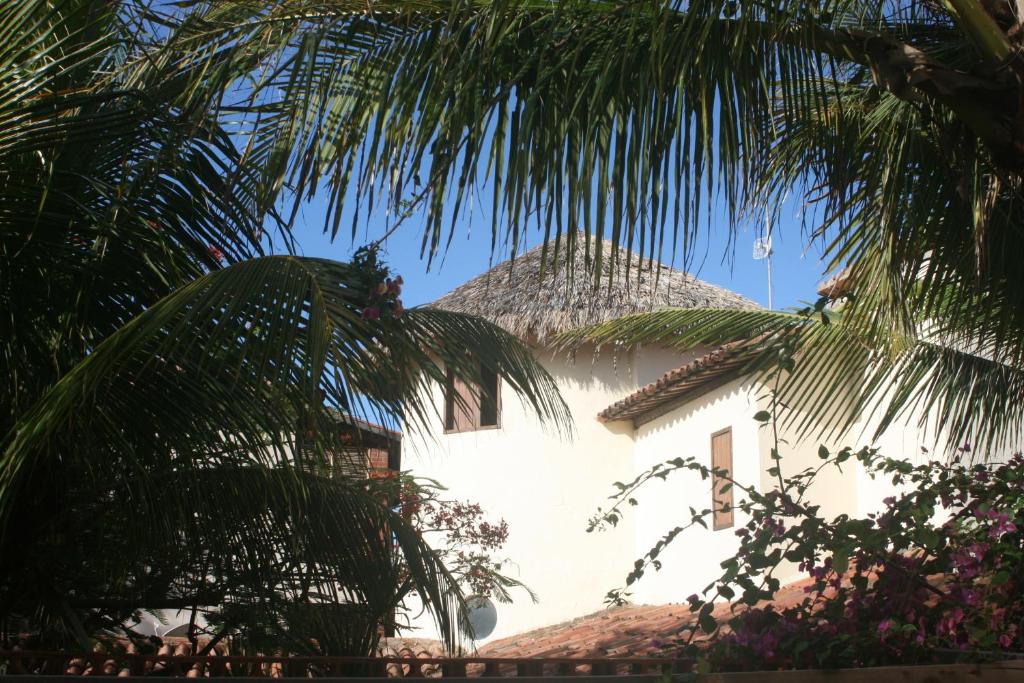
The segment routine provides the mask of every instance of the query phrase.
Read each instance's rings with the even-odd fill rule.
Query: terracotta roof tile
[[[848,266],[837,274],[819,284],[817,293],[834,301],[848,296],[853,292],[854,286],[852,271]]]
[[[694,623],[695,614],[691,612],[688,604],[667,604],[663,605],[630,605],[606,609],[571,621],[522,633],[486,644],[479,652],[482,657],[537,658],[580,657],[647,657],[672,656],[665,646],[678,637],[684,629]],[[806,596],[804,588],[813,582],[810,578],[784,586],[771,602],[780,609],[799,604]],[[716,605],[713,615],[721,620],[727,619],[732,608],[732,604],[723,602]]]
[[[746,342],[729,344],[718,348],[682,366],[671,371],[601,411],[597,416],[599,421],[606,422],[629,419],[634,420],[675,399],[694,398],[702,394],[717,380],[725,378],[749,362],[753,343]]]

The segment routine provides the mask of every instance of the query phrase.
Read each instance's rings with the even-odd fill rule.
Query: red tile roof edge
[[[748,360],[747,352],[754,346],[751,342],[742,341],[723,345],[680,367],[669,371],[654,381],[640,388],[631,394],[602,410],[596,418],[601,422],[609,422],[634,418],[684,394],[692,395],[693,399],[700,396],[713,380],[723,376],[727,372],[737,368]]]
[[[694,624],[697,616],[686,603],[659,605],[629,605],[613,607],[565,622],[518,634],[490,642],[480,648],[479,655],[484,657],[545,658],[573,657],[583,659],[595,657],[675,657],[679,652],[674,643],[682,636],[683,631]],[[781,609],[797,605],[807,597],[805,588],[813,583],[813,579],[805,578],[783,586],[769,603]],[[738,607],[735,603],[723,602],[715,604],[713,615],[718,621],[727,621]],[[704,642],[708,636],[697,635],[695,642]]]

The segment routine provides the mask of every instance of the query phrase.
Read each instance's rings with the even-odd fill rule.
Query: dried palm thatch
[[[502,327],[521,339],[543,343],[553,335],[584,325],[602,322],[623,316],[669,307],[702,308],[759,309],[758,304],[738,294],[703,281],[684,272],[621,249],[612,261],[612,244],[577,234],[575,239],[549,243],[547,254],[540,245],[521,255],[503,262],[438,299],[431,306],[456,312],[478,315]],[[566,248],[572,252],[571,268],[566,267]]]

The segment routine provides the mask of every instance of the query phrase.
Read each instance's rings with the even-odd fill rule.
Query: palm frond
[[[261,75],[232,110],[250,124],[251,148],[272,177],[305,193],[328,182],[333,207],[324,229],[338,233],[343,199],[387,196],[398,213],[410,199],[427,210],[422,249],[433,257],[455,230],[445,216],[458,216],[476,187],[492,186],[492,244],[518,245],[524,230],[535,228],[548,237],[566,235],[570,255],[579,225],[613,242],[613,253],[596,253],[598,264],[623,246],[652,257],[667,251],[687,258],[718,206],[724,206],[730,230],[773,211],[795,190],[813,210],[810,238],[822,244],[829,270],[849,267],[860,303],[846,313],[871,327],[886,322],[908,337],[924,319],[955,334],[977,334],[972,345],[1003,348],[999,361],[1021,366],[1024,293],[1014,284],[1019,262],[1020,169],[1024,167],[1016,121],[1020,84],[1008,70],[992,70],[991,22],[958,4],[914,3],[895,5],[877,0],[836,0],[822,4],[791,0],[776,5],[718,0],[685,3],[523,0],[339,3],[280,0],[274,3],[192,3],[166,49],[186,61],[208,50],[234,50],[244,68]]]
[[[518,341],[484,321],[451,313],[411,310],[399,319],[369,321],[361,315],[368,294],[352,265],[282,255],[253,259],[213,272],[165,297],[100,343],[20,417],[4,442],[0,466],[0,509],[6,549],[48,535],[64,509],[79,510],[90,502],[106,510],[106,519],[139,515],[146,522],[124,525],[119,534],[130,558],[146,557],[155,540],[179,537],[185,546],[204,550],[219,533],[236,540],[249,589],[269,579],[266,573],[286,558],[309,569],[328,564],[327,578],[365,596],[373,590],[395,590],[369,562],[380,560],[381,529],[390,529],[449,642],[456,642],[461,600],[457,587],[420,539],[377,498],[370,505],[360,483],[326,481],[312,475],[335,449],[337,413],[393,422],[400,415],[408,429],[441,416],[429,402],[431,383],[444,381],[446,367],[470,382],[480,383],[480,362],[501,372],[542,419],[567,427],[568,414],[553,381]],[[372,600],[372,606],[394,606],[393,594]],[[464,352],[481,348],[473,363]],[[324,511],[336,495],[336,511]]]

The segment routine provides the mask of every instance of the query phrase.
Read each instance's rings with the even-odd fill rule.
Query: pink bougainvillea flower
[[[380,311],[379,307],[375,306],[369,306],[364,308],[362,312],[362,318],[366,320],[378,320],[380,317]]]
[[[993,514],[995,510],[990,510],[989,518],[995,521],[989,532],[990,537],[995,539],[1007,533],[1014,533],[1017,529],[1016,525],[1009,519],[1009,514],[1002,512]]]

